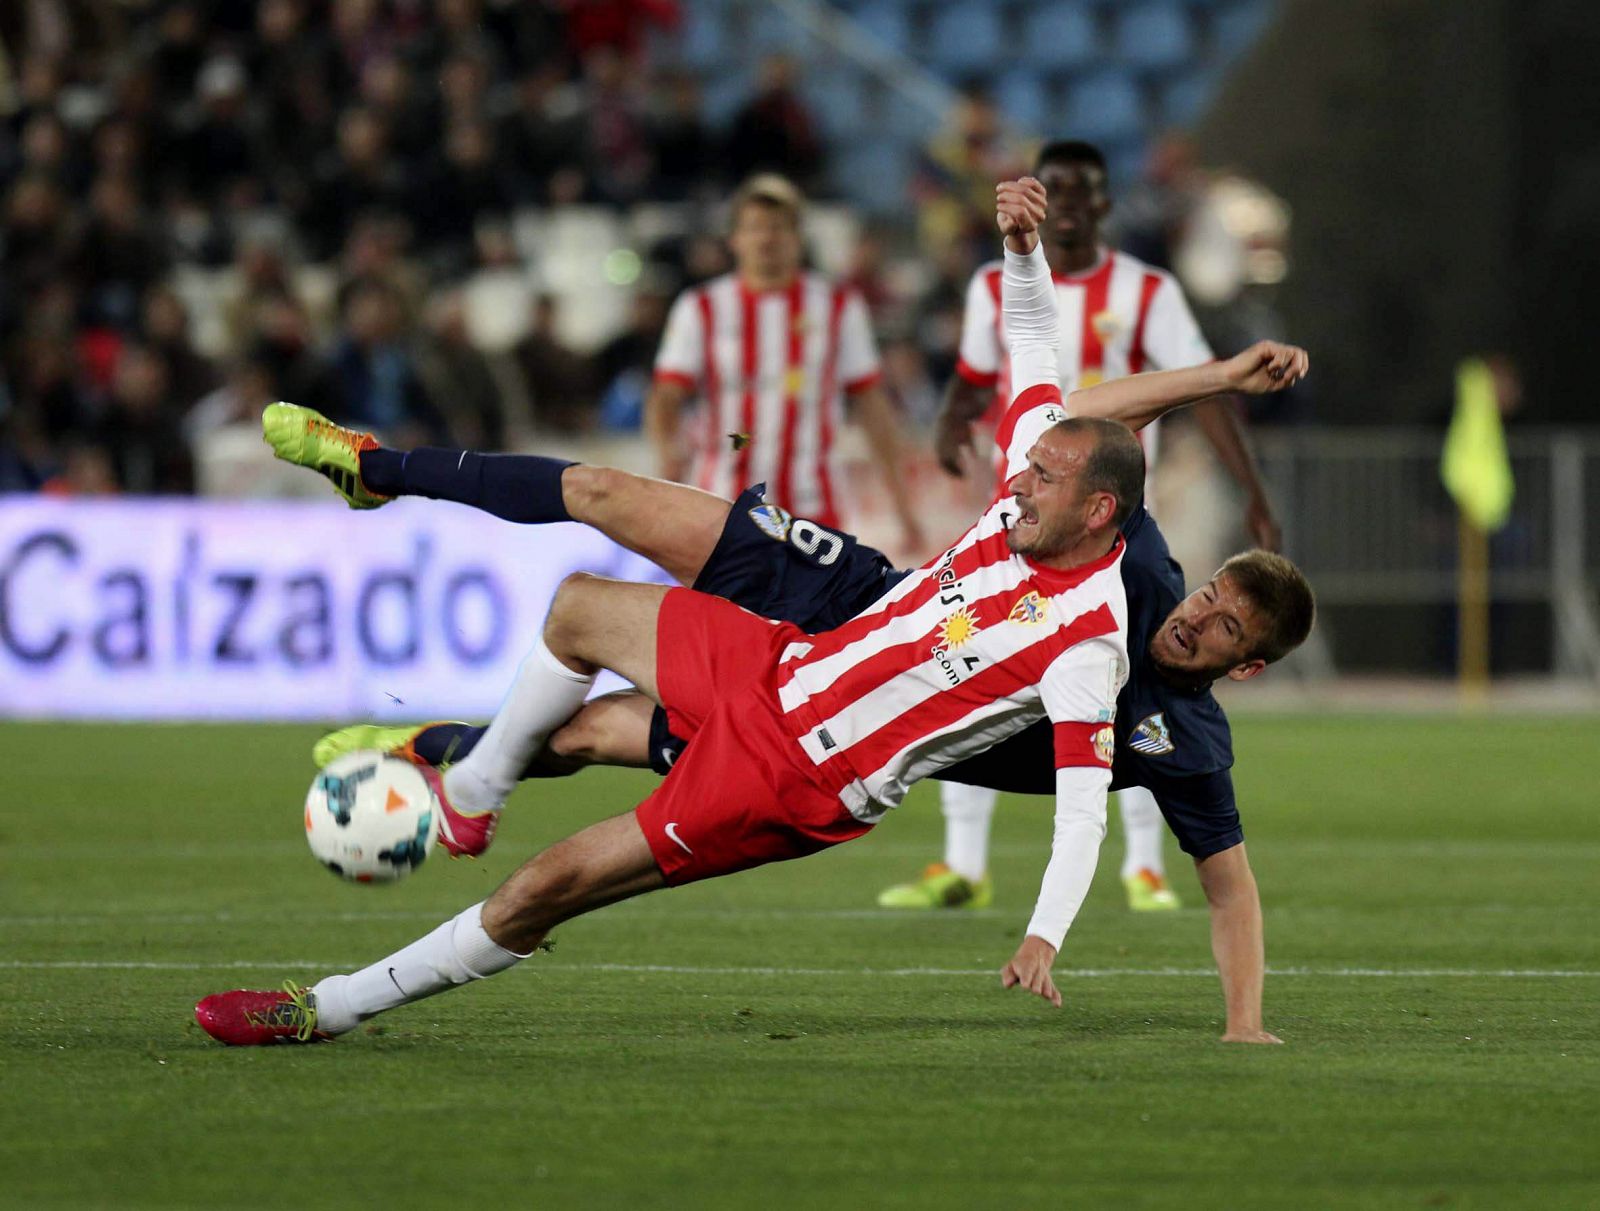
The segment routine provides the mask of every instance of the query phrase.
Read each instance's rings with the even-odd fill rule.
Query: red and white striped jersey
[[[1058,353],[1062,390],[1066,392],[1148,370],[1174,370],[1206,363],[1214,358],[1174,277],[1122,252],[1104,251],[1098,265],[1081,274],[1054,274],[1060,329]],[[1011,399],[1007,345],[1000,302],[1001,260],[982,265],[969,283],[963,318],[957,373],[976,386],[996,388],[993,417],[996,423]],[[1159,420],[1139,432],[1149,466],[1154,466],[1158,452]]]
[[[786,648],[778,672],[779,702],[793,733],[857,818],[873,822],[899,803],[912,783],[997,743],[1047,715],[1055,724],[1057,767],[1110,766],[1115,699],[1127,675],[1126,604],[1120,573],[1122,539],[1099,561],[1069,570],[1049,568],[1011,551],[1006,534],[1018,511],[1008,496],[996,502],[954,546],[907,577],[871,607],[840,627]],[[1037,437],[1066,416],[1059,387],[1041,382],[1021,394],[1003,421],[1014,471],[1022,468]]]
[[[765,481],[768,499],[793,513],[836,527],[841,524],[833,446],[843,416],[842,395],[872,386],[881,374],[867,309],[857,292],[809,271],[784,288],[755,293],[731,273],[682,293],[671,310],[654,370],[657,380],[674,381],[699,392],[704,402],[698,420],[694,482],[704,489],[731,499],[749,485]],[[749,437],[736,443],[730,433]]]

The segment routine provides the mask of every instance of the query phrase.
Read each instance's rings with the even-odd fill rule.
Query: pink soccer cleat
[[[450,802],[444,787],[442,772],[435,767],[419,762],[418,767],[429,784],[440,807],[439,841],[453,857],[477,857],[484,853],[491,844],[498,824],[499,812],[495,811],[468,814],[457,810]]]
[[[210,995],[195,1006],[195,1019],[211,1038],[230,1046],[259,1046],[277,1043],[308,1043],[327,1040],[333,1036],[317,1029],[317,1009],[309,990],[287,981],[282,991],[237,990]]]

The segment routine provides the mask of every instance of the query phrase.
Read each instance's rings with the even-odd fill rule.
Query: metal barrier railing
[[[1309,575],[1323,604],[1385,606],[1451,602],[1457,594],[1457,514],[1438,477],[1442,432],[1420,429],[1306,429],[1259,432],[1257,439],[1263,470],[1284,515],[1287,547]],[[1551,429],[1507,434],[1517,494],[1509,523],[1490,540],[1491,592],[1495,601],[1548,603],[1555,624],[1551,671],[1600,679],[1600,430]]]

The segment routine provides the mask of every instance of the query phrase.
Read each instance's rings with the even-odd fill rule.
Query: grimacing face
[[[802,259],[803,247],[800,233],[791,213],[784,208],[754,200],[742,205],[735,219],[729,242],[740,272],[752,275],[764,281],[782,281],[798,271]]]
[[[1028,453],[1028,465],[1006,483],[1020,514],[1006,535],[1011,551],[1038,559],[1048,559],[1072,548],[1087,535],[1091,520],[1104,520],[1115,513],[1116,501],[1107,493],[1086,493],[1081,486],[1081,476],[1096,439],[1089,433],[1065,433],[1052,428],[1044,433]]]
[[[1266,661],[1248,654],[1256,648],[1267,622],[1255,605],[1234,586],[1226,575],[1218,575],[1178,603],[1165,619],[1150,642],[1149,653],[1159,672],[1180,683],[1207,684],[1224,676],[1243,681],[1263,671]]]

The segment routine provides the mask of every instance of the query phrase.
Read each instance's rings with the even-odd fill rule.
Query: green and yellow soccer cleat
[[[263,436],[278,459],[312,469],[325,476],[351,507],[357,509],[372,509],[387,503],[392,498],[371,492],[362,483],[360,473],[360,452],[379,447],[375,436],[332,423],[313,409],[279,401],[265,407],[262,418]]]
[[[926,910],[946,908],[982,909],[991,906],[993,898],[992,882],[988,876],[975,881],[961,876],[942,863],[928,865],[916,881],[891,887],[881,892],[876,901],[881,908]]]
[[[1130,910],[1141,912],[1172,911],[1181,908],[1181,902],[1162,875],[1145,868],[1123,878]]]
[[[440,724],[436,721],[418,725],[387,726],[370,724],[348,726],[326,734],[314,744],[312,756],[315,766],[320,769],[347,753],[362,750],[375,750],[394,754],[419,765],[428,764],[417,757],[413,743],[421,733]]]

